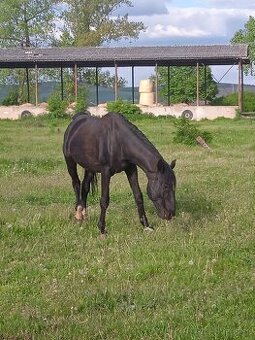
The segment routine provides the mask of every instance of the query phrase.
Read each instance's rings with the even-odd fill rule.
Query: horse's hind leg
[[[80,221],[83,219],[83,215],[82,212],[84,208],[84,204],[81,197],[81,185],[80,180],[78,176],[77,169],[77,164],[70,158],[65,158],[66,162],[68,171],[72,179],[72,185],[75,193],[76,201],[76,211],[75,216],[76,220]]]
[[[84,209],[82,211],[83,216],[85,217],[86,213],[87,203],[87,197],[90,190],[90,185],[94,174],[92,172],[85,170],[84,178],[82,182],[81,197],[82,200],[84,204]]]

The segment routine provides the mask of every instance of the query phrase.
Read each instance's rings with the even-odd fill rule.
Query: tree
[[[64,25],[62,29],[61,28],[62,33],[60,38],[59,45],[64,46],[76,46],[80,47],[85,46],[99,46],[104,43],[108,43],[112,41],[117,41],[123,38],[126,39],[137,39],[141,31],[145,29],[143,22],[137,22],[129,21],[127,14],[123,16],[118,15],[114,16],[116,10],[124,5],[131,7],[133,3],[129,0],[66,0],[65,2],[66,6],[62,14],[62,18]]]
[[[171,103],[191,103],[195,101],[197,96],[197,72],[196,67],[188,66],[184,66],[182,67],[171,67],[170,72],[170,87]],[[205,99],[209,102],[213,100],[218,92],[217,85],[212,76],[211,69],[208,67],[206,67],[206,78],[205,77],[204,68],[200,66],[199,71],[199,94],[201,99]],[[159,74],[160,96],[167,98],[168,96],[168,71],[166,67],[159,67]],[[205,85],[205,78],[207,83]]]
[[[234,35],[235,36],[231,39],[231,43],[245,43],[249,44],[249,55],[251,62],[249,65],[245,65],[244,70],[247,75],[249,73],[254,74],[255,51],[255,18],[251,16],[250,16],[248,20],[245,24],[243,29],[238,30]]]
[[[115,76],[110,74],[111,73],[107,70],[108,71],[103,71],[100,69],[98,69],[98,84],[102,86],[109,87],[113,87],[115,82]],[[81,79],[85,81],[88,84],[92,85],[96,85],[96,73],[95,69],[87,68],[88,69],[83,69],[80,75]],[[127,81],[122,77],[118,77],[118,87],[122,88],[126,86]]]
[[[56,2],[49,0],[2,0],[0,3],[0,47],[36,47],[50,45],[53,39],[53,35],[55,27],[54,20],[55,16],[54,5]],[[24,92],[26,75],[24,69],[17,70],[1,70],[1,74],[0,77],[6,79],[8,83],[19,84],[19,91],[18,89],[19,97],[19,101],[25,100],[25,90]]]
[[[144,25],[140,22],[130,22],[127,15],[114,17],[117,9],[124,5],[131,6],[132,2],[128,0],[68,0],[64,1],[56,0],[0,0],[0,47],[36,47],[59,46],[86,46],[90,45],[97,46],[101,45],[106,42],[116,41],[122,38],[137,38]],[[0,70],[0,82],[10,83],[14,85],[19,85],[19,101],[27,100],[25,88],[26,76],[24,69],[19,70]],[[46,71],[54,79],[58,72],[54,70],[48,71],[44,69],[40,74],[41,79],[45,79]],[[104,83],[111,83],[113,78],[104,73],[104,78]],[[124,85],[125,81],[119,78],[119,85]],[[60,39],[56,33],[56,28],[61,33]],[[34,78],[30,70],[31,83]]]
[[[0,43],[1,47],[25,47],[49,45],[51,44],[52,39],[55,26],[54,21],[55,15],[53,6],[55,2],[50,0],[2,0],[0,3]]]

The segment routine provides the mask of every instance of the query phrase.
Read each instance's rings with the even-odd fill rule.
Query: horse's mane
[[[156,148],[148,139],[141,130],[140,130],[133,124],[124,116],[120,114],[117,115],[128,125],[128,126],[131,132],[136,136],[152,150],[156,152],[160,155],[158,150]]]

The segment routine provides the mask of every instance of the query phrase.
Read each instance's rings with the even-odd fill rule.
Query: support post
[[[114,96],[116,102],[118,98],[118,70],[117,63],[115,63],[115,73],[114,88]]]
[[[197,106],[199,106],[199,62],[197,62],[196,70],[197,72],[197,101],[196,99],[197,103]]]
[[[64,85],[63,78],[63,69],[62,66],[60,70],[61,84],[61,99],[63,102],[64,98],[64,87],[63,83]]]
[[[155,103],[157,107],[158,104],[158,65],[156,62],[155,71],[156,75],[155,88]]]
[[[168,92],[167,90],[168,94],[168,106],[170,106],[170,95],[171,97],[170,90],[171,90],[170,87],[170,66],[168,66]]]
[[[98,68],[96,65],[96,71],[95,69],[96,73],[96,104],[98,107],[99,103],[99,83],[98,72]]]
[[[26,75],[27,89],[27,100],[29,104],[30,102],[30,93],[29,78],[29,71],[27,67],[26,69]]]
[[[36,62],[35,67],[35,105],[38,106],[38,96],[39,98],[38,93],[38,79],[39,75],[38,66]]]
[[[204,103],[206,106],[207,102],[207,72],[206,65],[204,65],[204,82],[205,86],[204,84],[205,87],[204,92],[205,90],[204,94],[205,92]]]
[[[239,60],[239,70],[238,75],[239,73],[238,80],[238,103],[239,109],[242,114],[243,110],[243,65],[242,60]]]
[[[76,63],[75,62],[74,69],[74,91],[75,101],[77,104],[78,94],[78,68]]]
[[[134,66],[132,66],[132,101],[133,105],[135,102],[134,87]]]

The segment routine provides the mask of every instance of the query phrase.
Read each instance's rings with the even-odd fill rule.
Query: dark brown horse
[[[176,206],[175,197],[175,193],[176,181],[173,169],[175,165],[175,160],[169,165],[160,154],[139,129],[119,114],[115,113],[109,113],[101,118],[91,116],[88,114],[79,114],[75,116],[65,132],[63,150],[69,174],[72,179],[72,183],[76,197],[76,219],[81,220],[85,217],[87,196],[90,190],[90,185],[94,189],[96,185],[96,173],[101,173],[101,201],[100,199],[101,212],[98,226],[101,234],[104,235],[106,231],[105,226],[105,217],[107,208],[109,204],[109,192],[110,178],[116,173],[125,171],[135,199],[141,224],[147,229],[151,229],[146,216],[144,208],[143,198],[138,181],[137,165],[146,173],[148,179],[147,192],[149,197],[155,205],[158,214],[161,218],[169,220],[175,215]],[[77,172],[77,163],[85,169],[84,178],[81,185]]]

